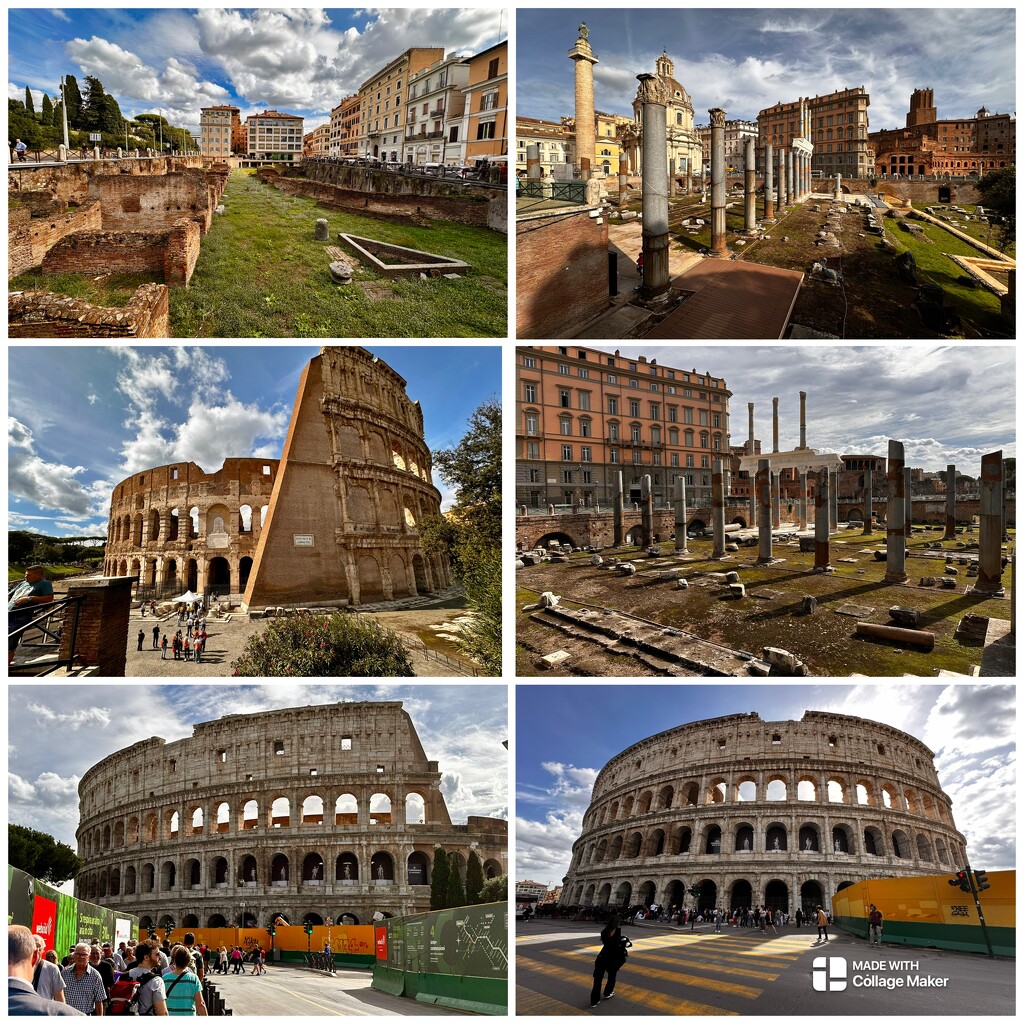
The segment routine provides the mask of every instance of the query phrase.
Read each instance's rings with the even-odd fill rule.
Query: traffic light
[[[312,922],[306,921],[304,924],[304,930],[307,935],[311,935],[313,930]]]
[[[276,933],[274,924],[272,923],[266,929],[270,937],[274,937]]]
[[[970,880],[967,871],[962,870],[955,873],[953,878],[948,881],[949,886],[957,887],[964,892],[971,892]]]
[[[980,892],[991,887],[986,874],[975,869],[974,873],[976,884],[976,891],[980,893]]]

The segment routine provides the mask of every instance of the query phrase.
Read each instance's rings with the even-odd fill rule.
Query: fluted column
[[[726,112],[719,108],[711,108],[709,111],[711,130],[711,244],[709,256],[721,259],[729,254],[726,244],[726,198],[725,175],[725,130]]]
[[[764,221],[769,222],[774,220],[775,212],[775,205],[773,193],[774,187],[773,146],[766,142],[764,154],[764,170],[765,174],[764,185]]]
[[[644,262],[641,296],[648,303],[659,304],[667,300],[669,284],[668,255],[669,238],[666,115],[667,89],[662,81],[653,74],[642,74],[637,76],[640,83],[638,94],[642,107],[643,126],[642,223],[642,241]]]

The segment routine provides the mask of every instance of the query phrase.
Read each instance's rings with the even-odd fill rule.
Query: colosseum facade
[[[271,920],[368,923],[376,910],[395,917],[428,910],[434,847],[442,847],[457,861],[464,879],[469,851],[475,850],[487,878],[507,873],[507,821],[498,818],[470,817],[466,824],[452,824],[442,793],[437,761],[428,761],[409,715],[398,701],[345,703],[232,716],[194,726],[192,737],[169,743],[156,736],[116,752],[89,769],[81,779],[78,850],[85,863],[76,881],[76,896],[138,915],[143,927],[175,923],[177,927],[267,926]]]
[[[217,472],[207,473],[190,461],[140,471],[117,485],[112,494],[104,572],[109,576],[139,576],[138,597],[171,596],[186,589],[239,602],[249,611],[280,605],[361,605],[441,591],[451,583],[444,556],[423,551],[419,530],[424,517],[440,513],[440,493],[431,482],[431,456],[426,444],[421,406],[405,394],[406,380],[371,353],[357,346],[324,348],[303,371],[281,459],[229,458]]]
[[[692,905],[685,890],[697,884],[701,908],[765,905],[793,913],[827,903],[838,890],[863,879],[930,874],[962,867],[966,860],[965,839],[957,830],[933,763],[933,753],[914,737],[885,725],[846,715],[807,711],[800,721],[764,722],[756,713],[732,715],[680,726],[638,742],[609,761],[599,773],[564,884],[562,904],[587,906]]]

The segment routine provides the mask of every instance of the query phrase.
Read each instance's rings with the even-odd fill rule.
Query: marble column
[[[638,97],[642,105],[643,129],[642,219],[642,240],[644,262],[641,296],[649,305],[666,302],[669,285],[668,255],[669,237],[666,115],[667,89],[662,81],[653,74],[642,74],[637,76],[640,83]]]
[[[904,507],[905,511],[905,533],[906,543],[909,545],[912,535],[912,492],[911,469],[905,466],[904,470],[905,484],[905,503]]]
[[[888,446],[887,481],[887,506],[886,517],[887,531],[887,552],[886,571],[884,579],[886,583],[902,583],[908,578],[905,569],[906,548],[905,525],[905,508],[904,445],[898,441],[890,440]]]
[[[956,531],[955,497],[956,497],[955,482],[955,464],[948,464],[946,478],[946,515],[945,530],[943,540],[955,539]]]
[[[830,497],[830,471],[824,467],[816,473],[814,572],[826,572],[830,567],[830,558],[829,523],[831,502]]]
[[[775,205],[773,192],[774,188],[773,146],[769,143],[765,145],[764,156],[764,221],[769,222],[774,221]]]
[[[873,502],[872,487],[872,471],[870,465],[865,472],[864,503],[864,526],[862,532],[865,535],[872,533]]]
[[[794,162],[795,154],[793,149],[789,149],[786,155],[786,172],[787,194],[790,205],[794,205],[798,199],[796,191],[794,172]]]
[[[618,169],[618,180],[620,201],[625,197],[628,191],[627,157],[620,155]]]
[[[745,203],[744,212],[744,227],[745,231],[748,235],[756,233],[756,178],[755,155],[755,140],[751,135],[745,139],[744,152]]]
[[[799,524],[800,530],[807,530],[807,503],[808,481],[808,475],[807,471],[800,471]]]
[[[754,479],[755,474],[748,471],[750,482],[749,513],[748,523],[752,527],[757,523],[757,500]],[[754,405],[751,401],[748,405],[748,448],[747,455],[752,457],[755,453]]]
[[[840,200],[842,195],[841,188],[841,174],[837,173],[835,176],[834,197],[833,197],[836,201]]]
[[[713,544],[712,559],[719,559],[725,556],[725,494],[723,464],[722,459],[715,459],[712,464],[712,494]]]
[[[589,178],[589,165],[596,152],[596,127],[593,78],[593,66],[599,62],[588,41],[589,32],[584,22],[579,26],[579,36],[573,49],[569,51],[568,57],[575,63],[575,124],[577,155],[581,165],[582,176],[585,181]],[[584,161],[588,167],[583,168]]]
[[[786,183],[786,177],[785,172],[786,164],[785,151],[781,146],[778,151],[777,165],[777,214],[780,215],[784,212],[787,204]]]
[[[778,529],[781,525],[781,472],[776,470],[771,472],[771,493],[772,525],[774,529]]]
[[[653,543],[653,499],[650,475],[643,475],[641,482],[641,544],[645,549]]]
[[[613,499],[613,547],[620,547],[623,543],[624,496],[623,487],[623,473],[619,470],[615,475],[616,487]]]
[[[830,526],[833,532],[838,531],[838,470],[830,470],[831,474],[830,487],[830,499],[829,503],[830,517]]]
[[[688,542],[686,528],[686,492],[685,475],[680,475],[676,481],[674,504],[675,518],[675,551],[684,553],[688,552]]]
[[[527,151],[527,179],[532,181],[541,179],[540,153],[540,148],[538,144],[530,144],[526,147]]]
[[[725,130],[726,112],[719,108],[711,108],[709,112],[710,118],[711,150],[711,243],[709,256],[722,259],[730,254],[726,244],[726,196],[725,173]]]
[[[978,578],[972,592],[1001,597],[1005,593],[1002,581],[1002,559],[1004,470],[1002,450],[982,456],[980,477]]]
[[[768,459],[759,459],[756,480],[756,488],[759,505],[758,530],[758,565],[772,562],[771,498],[771,486],[769,464]]]

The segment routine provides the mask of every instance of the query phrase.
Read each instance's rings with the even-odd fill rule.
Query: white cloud
[[[87,471],[85,466],[73,467],[46,461],[35,452],[32,432],[18,420],[9,416],[9,442],[8,491],[16,499],[30,501],[41,508],[58,510],[71,514],[89,514],[91,506],[86,487],[76,478]]]

